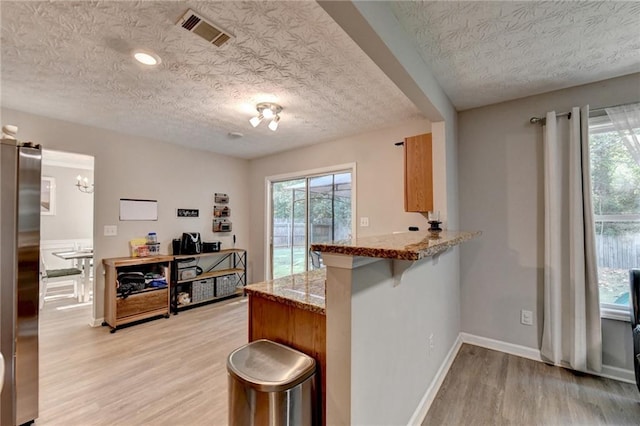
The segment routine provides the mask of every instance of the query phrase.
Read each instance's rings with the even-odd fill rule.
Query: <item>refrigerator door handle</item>
[[[1,352],[0,353],[0,392],[1,394],[4,383],[4,373],[5,367],[4,358]]]
[[[0,393],[1,393],[3,388],[4,382],[4,377],[5,365],[4,358],[1,352],[0,353]]]

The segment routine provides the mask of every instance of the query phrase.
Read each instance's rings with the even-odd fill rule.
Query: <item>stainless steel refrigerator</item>
[[[0,426],[29,424],[38,417],[38,382],[39,370],[38,347],[39,275],[41,152],[41,146],[3,138],[0,142],[0,332],[0,349],[5,361],[5,377],[0,398]]]

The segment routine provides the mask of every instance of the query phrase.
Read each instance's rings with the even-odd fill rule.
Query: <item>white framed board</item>
[[[120,210],[119,217],[120,221],[157,221],[158,217],[157,200],[124,199],[120,199]]]

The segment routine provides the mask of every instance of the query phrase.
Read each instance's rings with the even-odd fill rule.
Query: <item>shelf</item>
[[[192,278],[177,280],[177,273],[174,273],[172,282],[170,295],[171,299],[171,309],[176,316],[179,311],[185,310],[230,298],[239,296],[244,294],[244,287],[246,286],[247,274],[246,268],[247,250],[240,248],[231,248],[213,252],[196,254],[192,255],[184,254],[175,256],[172,265],[177,267],[178,262],[185,259],[195,259],[195,264],[204,263],[202,267],[207,271]],[[181,290],[193,295],[194,285],[203,280],[212,280],[217,277],[223,277],[229,275],[234,276],[238,279],[234,282],[238,286],[234,292],[224,296],[213,297],[183,305],[178,305],[178,295]],[[204,292],[207,296],[212,295],[212,292]],[[197,296],[203,296],[204,294],[198,292]],[[203,262],[200,260],[204,258],[208,258]],[[226,279],[224,284],[227,284]]]
[[[232,249],[223,249],[219,251],[213,252],[204,253],[196,254],[184,254],[172,256],[175,260],[179,260],[191,258],[197,258],[209,256],[228,254],[235,253],[242,253],[246,251],[245,249],[230,248]]]
[[[103,259],[103,264],[109,266],[118,267],[129,266],[136,265],[134,266],[158,263],[170,262],[173,260],[173,256],[163,255],[152,255],[154,256],[138,257],[129,257],[111,258]]]
[[[223,299],[235,296],[239,296],[243,295],[244,289],[237,289],[236,291],[227,295],[207,299],[198,301],[199,302],[191,302],[188,304],[177,305],[177,309],[180,310],[214,301]]]
[[[174,283],[178,284],[189,283],[195,281],[202,280],[207,278],[216,277],[233,274],[240,273],[244,273],[244,269],[234,268],[230,269],[225,269],[206,272],[193,278],[188,279],[184,280],[179,280]]]
[[[153,291],[166,290],[168,289],[168,284],[167,286],[161,287],[151,287],[140,290],[135,291],[128,294],[127,293],[127,297],[134,295],[139,294],[145,293]],[[122,297],[121,293],[117,292],[116,293],[116,297],[118,298],[122,298]]]

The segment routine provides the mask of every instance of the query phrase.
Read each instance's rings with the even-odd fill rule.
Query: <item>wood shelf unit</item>
[[[192,302],[188,304],[184,305],[179,305],[177,306],[179,310],[183,310],[217,301],[228,299],[228,298],[242,296],[244,293],[244,291],[239,289],[234,293],[224,296],[219,297],[215,297],[203,300],[196,302]]]
[[[233,248],[231,249],[224,249],[217,252],[203,253],[191,255],[185,254],[174,256],[173,269],[171,284],[171,311],[177,315],[179,311],[245,294],[243,290],[238,288],[246,286],[247,281],[246,272],[246,250]],[[179,280],[179,262],[193,258],[198,265],[208,263],[206,271],[192,278]],[[194,301],[193,283],[213,279],[213,297],[208,297]],[[236,282],[236,291],[218,296],[218,290],[220,286],[218,280],[229,275],[233,275]],[[178,296],[182,291],[189,294],[190,302],[186,304],[178,304]]]
[[[123,325],[158,316],[169,317],[170,303],[169,285],[171,273],[172,256],[161,255],[140,258],[124,257],[102,259],[105,270],[105,300],[104,310],[105,319],[103,325],[111,326],[111,333],[115,332],[117,328]],[[145,273],[153,271],[162,274],[167,281],[167,287],[159,288],[148,288],[134,292],[125,297],[118,296],[118,273],[124,271],[129,272],[136,271]]]
[[[194,278],[182,280],[177,280],[175,284],[181,284],[191,282],[195,280],[202,280],[208,278],[220,277],[221,276],[239,273],[244,273],[245,271],[244,269],[234,268],[229,269],[225,269],[209,272],[204,273]]]

